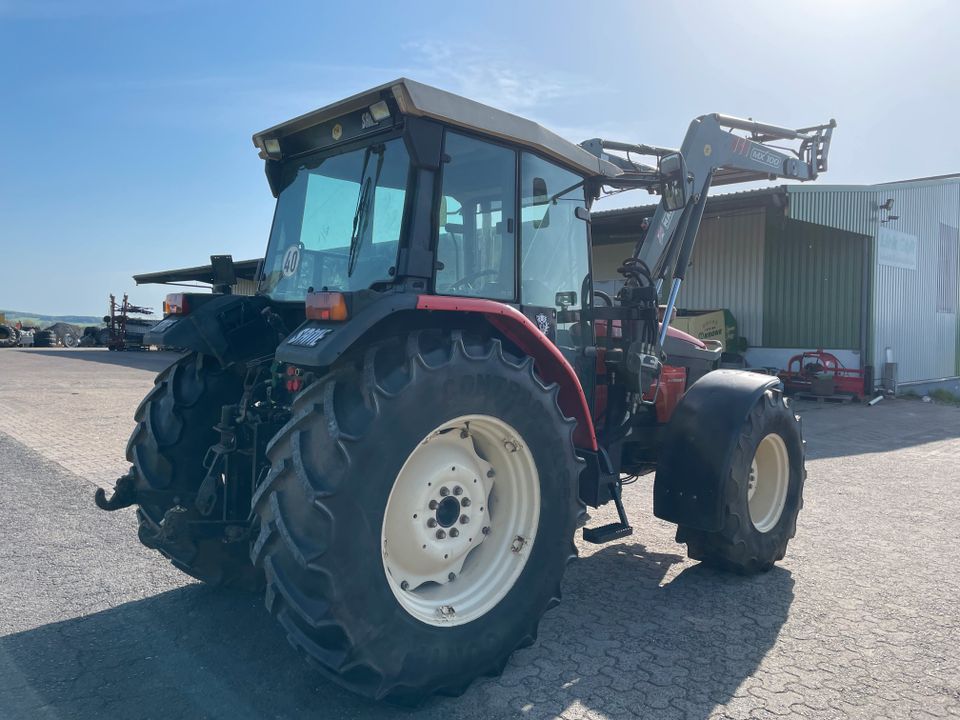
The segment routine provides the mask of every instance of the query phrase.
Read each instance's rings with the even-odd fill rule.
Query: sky
[[[857,185],[960,171],[960,94],[956,93],[957,48],[960,43],[960,3],[952,1],[810,0],[800,3],[729,0],[722,2],[515,2],[438,3],[222,2],[218,0],[0,0],[0,308],[51,314],[104,314],[110,292],[156,308],[171,287],[133,285],[132,274],[208,263],[210,254],[231,253],[237,260],[263,256],[274,204],[250,135],[268,126],[402,75],[529,117],[577,143],[592,136],[678,147],[692,117],[719,111],[797,128],[837,119],[828,172],[819,182]],[[646,203],[650,196],[630,192],[596,208]]]

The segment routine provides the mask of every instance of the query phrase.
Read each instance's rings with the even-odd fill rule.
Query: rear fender
[[[654,514],[661,519],[710,532],[718,531],[722,524],[723,490],[739,434],[752,408],[768,389],[779,389],[781,385],[778,377],[738,370],[720,369],[707,374],[691,386],[677,406],[665,431],[663,443],[659,452],[654,487]]]
[[[516,345],[522,352],[532,357],[539,374],[546,383],[557,383],[559,390],[558,402],[562,413],[578,421],[573,437],[577,447],[593,451],[597,450],[595,430],[582,387],[573,369],[557,347],[521,313],[513,307],[491,300],[456,297],[444,297],[398,293],[369,304],[345,323],[308,321],[281,343],[276,354],[277,360],[299,366],[318,368],[331,366],[343,354],[368,337],[380,333],[375,327],[396,320],[401,313],[415,314],[437,312],[481,315],[493,329]]]
[[[490,325],[512,342],[524,353],[532,357],[539,374],[547,383],[556,383],[559,387],[558,403],[562,412],[578,421],[574,433],[575,446],[593,451],[597,450],[595,430],[584,391],[573,368],[560,351],[528,318],[511,306],[490,300],[456,297],[428,296],[419,296],[417,304],[418,310],[481,313]]]
[[[144,344],[180,348],[211,356],[224,366],[235,362],[273,354],[278,341],[277,333],[264,319],[262,312],[269,304],[265,297],[230,295],[201,296],[196,308],[186,315],[168,315],[144,335]]]

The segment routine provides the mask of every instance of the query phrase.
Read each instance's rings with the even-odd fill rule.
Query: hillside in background
[[[18,320],[22,325],[44,327],[56,322],[63,322],[81,326],[102,324],[102,316],[81,316],[67,315],[61,316],[45,315],[22,311],[0,309],[0,315],[4,315],[6,324],[13,326]]]

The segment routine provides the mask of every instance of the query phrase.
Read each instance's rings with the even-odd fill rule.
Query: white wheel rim
[[[518,432],[500,419],[484,415],[468,415],[448,421],[427,435],[408,456],[393,485],[384,514],[381,543],[384,570],[390,587],[401,606],[412,616],[433,627],[465,624],[490,612],[509,592],[525,567],[536,538],[540,513],[540,483],[532,452]]]
[[[777,525],[784,509],[789,483],[789,455],[785,444],[781,436],[775,433],[770,433],[763,438],[758,445],[749,471],[747,485],[747,497],[751,522],[759,532],[764,533],[769,531]]]

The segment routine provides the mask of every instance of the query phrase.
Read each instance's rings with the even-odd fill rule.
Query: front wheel
[[[533,642],[541,615],[558,601],[564,565],[575,555],[573,536],[581,507],[576,492],[580,465],[572,446],[573,421],[564,418],[557,405],[556,388],[543,385],[529,360],[508,355],[498,340],[425,332],[375,346],[355,362],[346,362],[297,397],[293,418],[267,448],[272,470],[253,500],[261,531],[251,555],[267,578],[266,604],[286,630],[289,639],[327,676],[361,695],[403,704],[416,703],[432,693],[459,694],[479,675],[499,673],[514,649]]]
[[[725,569],[745,574],[766,571],[785,556],[787,544],[795,536],[797,517],[803,503],[802,494],[805,477],[804,450],[799,417],[794,414],[780,391],[767,390],[748,415],[740,431],[736,447],[724,476],[726,480],[723,490],[723,525],[718,532],[708,532],[680,525],[677,532],[677,542],[686,543],[689,557]]]

